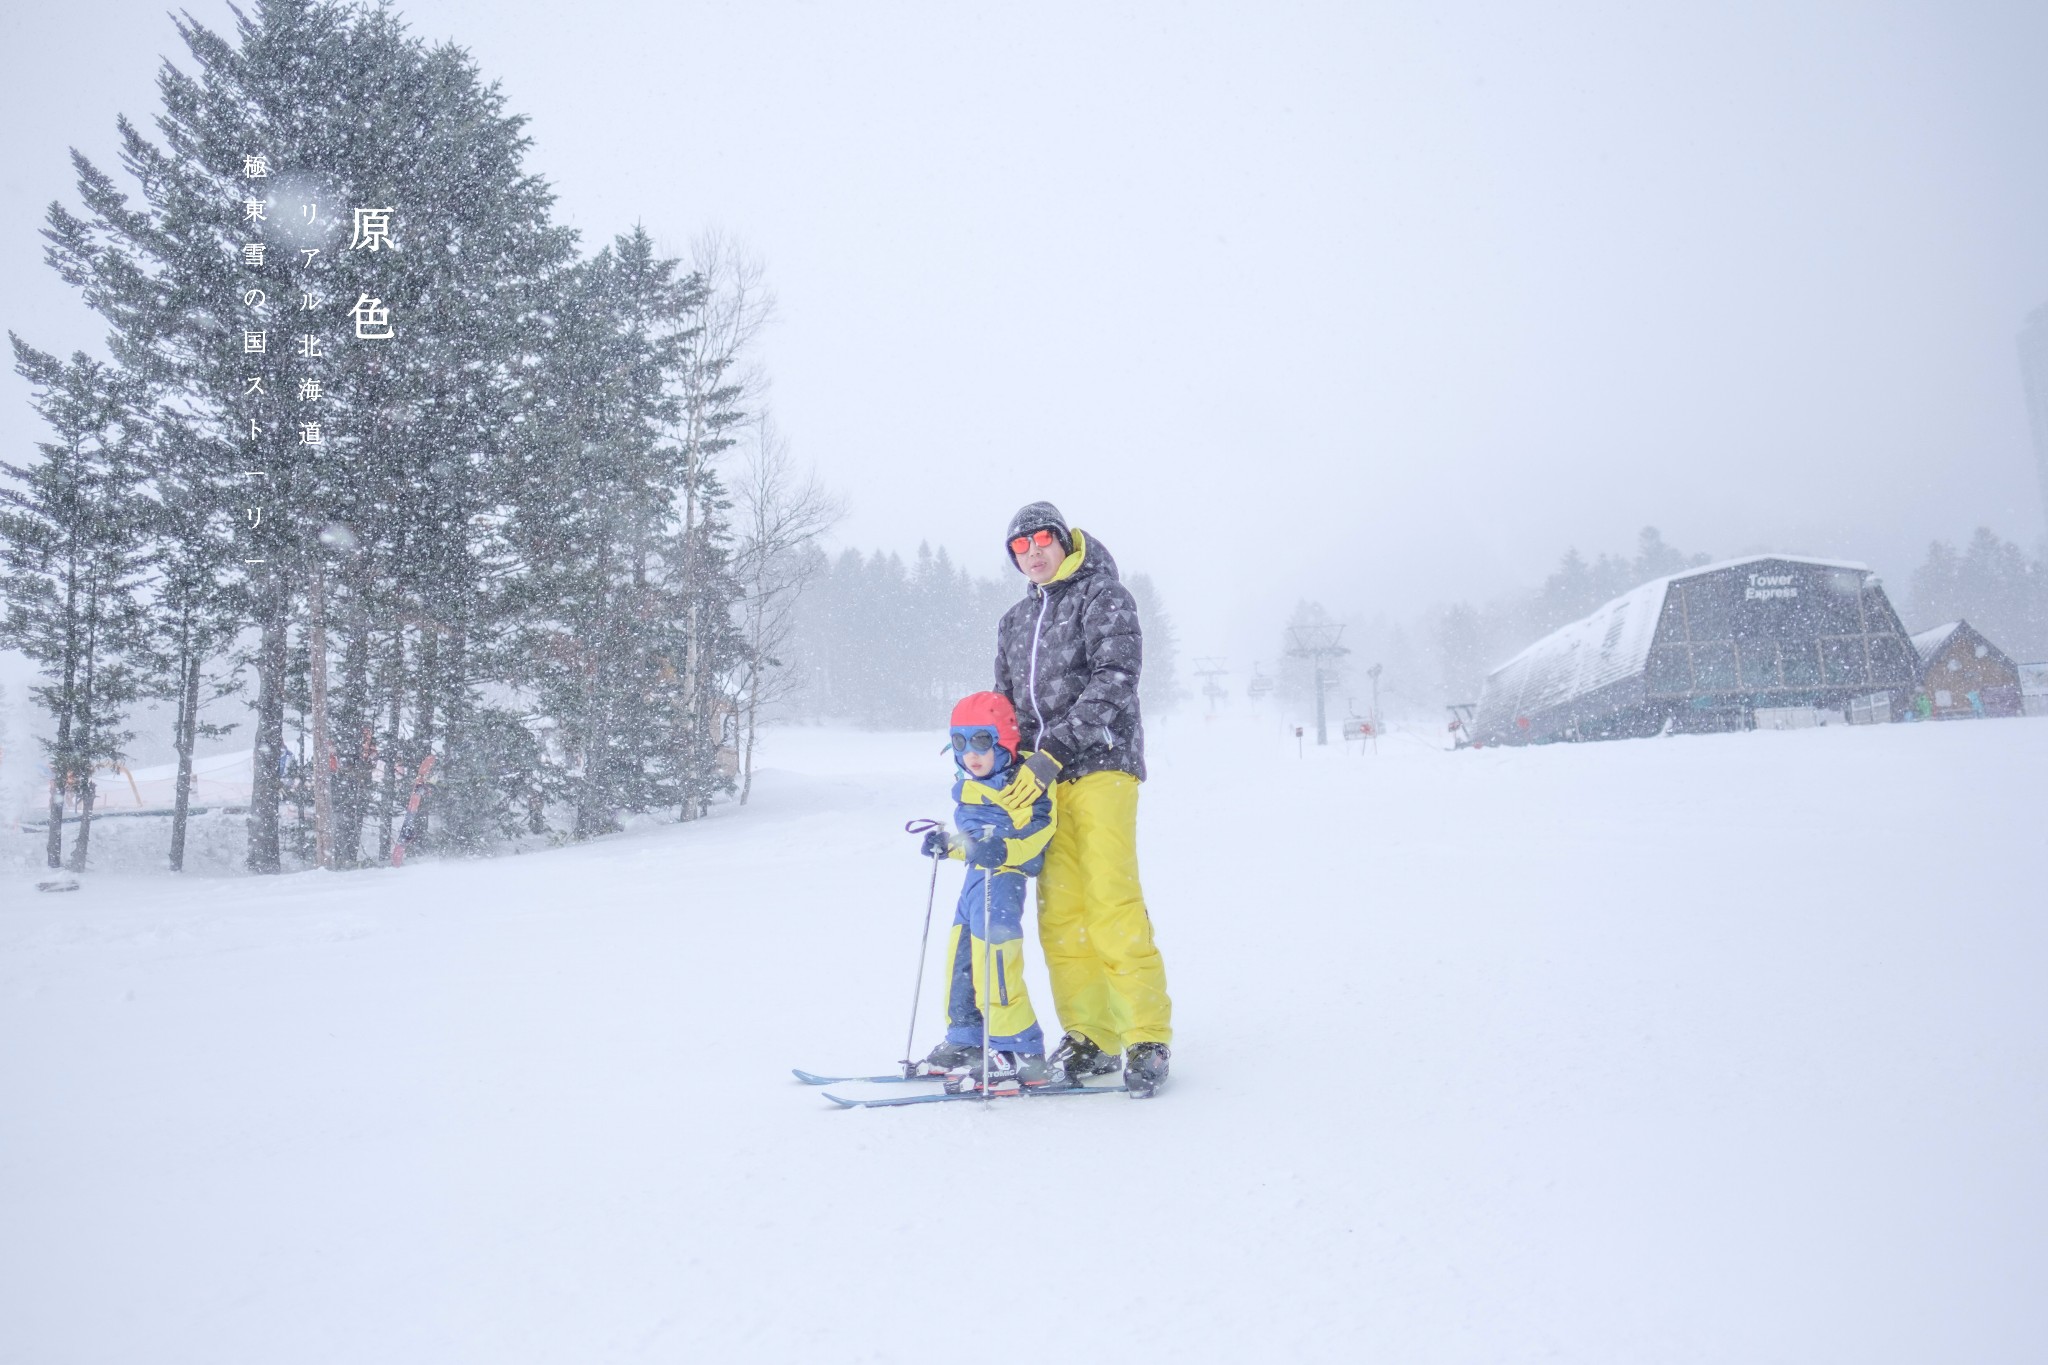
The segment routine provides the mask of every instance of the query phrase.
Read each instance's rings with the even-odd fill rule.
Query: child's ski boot
[[[966,1067],[979,1068],[981,1051],[977,1044],[958,1044],[942,1041],[917,1065],[915,1074],[923,1076],[943,1076]]]
[[[988,1090],[1012,1090],[1046,1085],[1051,1075],[1043,1054],[1024,1054],[1000,1050],[990,1050],[986,1079]],[[980,1090],[984,1080],[980,1058],[948,1073],[945,1084],[948,1094]]]

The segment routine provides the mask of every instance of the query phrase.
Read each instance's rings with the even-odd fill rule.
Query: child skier
[[[988,1010],[988,1084],[1040,1084],[1047,1080],[1044,1038],[1025,989],[1021,927],[1027,878],[1038,873],[1055,824],[1051,792],[1039,796],[1021,827],[995,798],[1018,771],[1019,731],[1013,705],[1000,694],[982,691],[960,700],[951,714],[951,746],[960,775],[954,786],[956,834],[937,829],[926,834],[921,853],[960,859],[969,864],[949,939],[951,974],[945,1039],[923,1061],[924,1072],[982,1078],[983,1009]],[[986,961],[994,976],[993,1006],[983,976]]]

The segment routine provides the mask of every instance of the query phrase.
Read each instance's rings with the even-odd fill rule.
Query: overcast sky
[[[1191,651],[1252,659],[1298,595],[1320,596],[1341,612],[1393,611],[1534,585],[1564,547],[1624,550],[1645,522],[1688,551],[1773,550],[1868,560],[1900,587],[1930,537],[1961,538],[1982,522],[2033,548],[2044,531],[2013,338],[2048,286],[2048,6],[2029,4],[1413,5],[532,4],[417,0],[399,7],[422,37],[462,43],[531,123],[532,159],[590,250],[639,221],[675,249],[715,224],[764,256],[781,309],[763,350],[781,428],[851,500],[843,540],[911,552],[926,538],[994,573],[1003,523],[1016,504],[1047,496],[1161,586]],[[52,197],[76,204],[65,147],[113,164],[115,114],[154,115],[156,63],[183,54],[159,4],[87,2],[7,10],[8,83],[0,90],[0,264],[6,325],[45,349],[97,345],[98,327],[40,262],[40,215]],[[0,383],[0,438],[15,458],[36,434],[23,383]],[[195,16],[225,28],[225,5],[196,0]]]

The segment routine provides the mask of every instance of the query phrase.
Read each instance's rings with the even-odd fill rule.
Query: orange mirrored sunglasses
[[[1008,543],[1013,555],[1021,555],[1034,545],[1046,547],[1056,544],[1059,539],[1056,532],[1048,528],[1042,528],[1027,536],[1017,536]]]

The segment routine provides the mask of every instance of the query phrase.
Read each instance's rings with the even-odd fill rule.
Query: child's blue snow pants
[[[989,943],[995,980],[989,1044],[992,1049],[1039,1056],[1045,1052],[1044,1036],[1025,990],[1021,928],[1027,878],[1022,872],[1006,870],[993,872],[970,866],[958,902],[949,941],[952,968],[946,1040],[955,1045],[980,1046],[983,1037],[980,1005],[987,995],[983,984],[984,940]],[[985,886],[989,925],[983,926]]]

